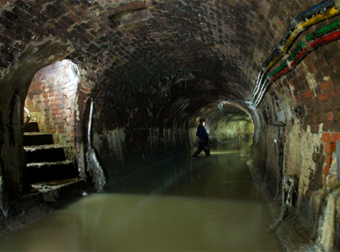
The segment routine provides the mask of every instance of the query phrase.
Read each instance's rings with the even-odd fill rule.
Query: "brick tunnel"
[[[265,0],[258,1],[184,0],[96,0],[0,0],[0,205],[3,224],[21,216],[19,209],[40,209],[43,202],[64,201],[84,190],[102,192],[106,186],[147,169],[148,165],[191,153],[197,146],[196,129],[200,119],[206,119],[211,145],[248,139],[252,142],[248,164],[253,176],[271,199],[279,197],[277,219],[287,215],[306,230],[311,230],[306,239],[325,251],[340,250],[340,170],[337,161],[340,156],[340,85],[339,81],[340,51],[340,4],[338,0],[283,1]],[[54,147],[35,147],[28,139],[32,135],[52,139]],[[50,210],[43,209],[38,214],[26,217],[16,229]],[[50,170],[44,173],[42,156],[48,158]],[[63,157],[56,159],[58,150]],[[5,227],[1,227],[3,233],[9,232]]]

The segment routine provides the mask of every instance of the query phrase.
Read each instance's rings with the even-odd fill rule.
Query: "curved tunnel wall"
[[[93,144],[98,154],[99,159],[106,170],[110,178],[114,180],[127,173],[137,169],[150,161],[156,161],[168,157],[171,153],[174,155],[184,153],[197,147],[197,141],[196,132],[199,120],[205,117],[207,124],[207,128],[210,138],[212,144],[234,141],[246,140],[251,140],[254,132],[254,124],[249,115],[238,109],[234,109],[233,113],[221,115],[216,103],[199,104],[200,108],[192,113],[189,113],[192,104],[187,100],[179,100],[171,106],[161,118],[159,126],[155,126],[149,123],[153,119],[146,107],[150,104],[136,103],[135,110],[121,110],[120,113],[126,113],[124,117],[116,112],[113,116],[105,110],[99,111],[95,106],[95,113],[93,125]],[[115,122],[122,123],[120,127],[115,126]],[[119,121],[120,118],[128,119]],[[239,114],[233,114],[236,110]]]
[[[314,229],[314,235],[316,235],[318,221],[317,214],[321,211],[320,205],[314,202],[325,199],[321,192],[336,190],[339,184],[336,179],[336,143],[339,139],[339,124],[338,105],[339,95],[337,91],[339,76],[337,67],[339,63],[339,43],[335,42],[313,52],[290,74],[276,82],[270,90],[271,97],[260,106],[263,111],[263,115],[267,122],[273,122],[282,121],[286,124],[284,136],[285,141],[283,171],[283,175],[297,175],[299,179],[299,195],[297,201],[297,207],[300,214],[307,217]],[[277,162],[276,156],[270,149],[277,129],[271,134],[266,126],[262,137],[267,148],[265,167],[273,167],[267,171],[267,181],[273,189],[276,185],[276,171],[274,167]],[[336,216],[336,222],[338,226],[340,216]],[[339,199],[336,204],[339,208]]]
[[[258,159],[263,159],[257,165],[262,168],[263,178],[274,193],[278,183],[277,179],[278,149],[274,141],[277,137],[278,127],[271,124],[286,124],[281,129],[281,135],[283,147],[283,157],[282,176],[296,176],[298,180],[298,193],[295,204],[297,213],[310,224],[312,231],[312,238],[318,239],[318,228],[322,221],[318,215],[324,211],[321,202],[326,201],[327,193],[337,191],[340,184],[336,177],[338,173],[336,166],[337,162],[336,143],[339,139],[339,119],[338,112],[339,108],[337,104],[339,99],[338,86],[339,42],[331,42],[303,56],[301,63],[273,83],[260,108],[262,112],[262,117],[267,124],[262,131],[261,142],[256,150]],[[326,25],[338,23],[337,17],[325,23],[315,25],[313,30],[305,32],[303,38],[299,39],[296,44],[306,43],[306,36],[312,32],[317,35]],[[334,226],[330,224],[335,230],[339,229],[339,215],[335,214]],[[339,244],[339,234],[337,231],[332,244]],[[337,213],[340,205],[340,201],[337,197],[334,210]],[[300,51],[305,50],[300,47]]]
[[[294,17],[320,1],[283,1],[276,3],[269,1],[117,1],[93,1],[14,0],[1,2],[0,69],[1,73],[0,92],[0,128],[1,177],[7,172],[14,173],[24,168],[24,160],[20,140],[13,143],[12,139],[19,138],[18,133],[11,131],[11,101],[14,94],[18,94],[23,103],[34,74],[42,68],[68,57],[80,67],[81,79],[76,98],[76,145],[79,164],[85,169],[84,159],[80,153],[86,141],[86,102],[90,95],[96,100],[93,131],[93,142],[102,159],[111,158],[116,162],[123,162],[126,156],[135,154],[144,159],[141,149],[153,150],[163,146],[170,149],[177,145],[191,147],[190,130],[197,126],[197,118],[203,114],[201,109],[218,100],[237,99],[247,99],[251,96],[259,69],[270,53],[278,44],[288,24],[289,17]],[[315,231],[322,205],[317,203],[325,199],[325,189],[334,190],[339,185],[334,179],[335,173],[336,149],[335,144],[339,139],[338,116],[339,42],[333,42],[312,52],[291,72],[273,83],[257,110],[251,112],[255,127],[256,143],[255,148],[256,162],[273,195],[277,186],[276,174],[277,158],[273,145],[278,129],[269,124],[281,122],[286,124],[282,137],[284,154],[282,173],[286,175],[297,175],[299,182],[295,212],[305,217]],[[335,19],[331,19],[311,27],[308,31],[314,31]],[[8,195],[20,195],[20,182],[17,190]],[[336,230],[339,230],[339,216],[336,214]],[[113,149],[111,157],[104,150]],[[340,209],[338,199],[336,206]]]

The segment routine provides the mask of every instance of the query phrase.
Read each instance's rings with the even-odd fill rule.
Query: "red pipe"
[[[332,42],[336,40],[340,39],[340,31],[337,31],[316,40],[310,44],[310,48],[314,49],[318,47],[327,43]]]
[[[293,59],[294,60],[290,62],[290,67],[291,69],[295,68],[302,59],[308,54],[309,50],[310,49],[305,48],[303,49],[302,49],[298,55],[295,55],[297,56]]]
[[[271,78],[270,77],[270,81],[274,82],[276,80],[286,74],[292,69],[296,67],[301,60],[308,54],[311,49],[315,49],[318,47],[323,45],[340,39],[340,31],[337,31],[318,39],[313,42],[309,45],[309,48],[305,48],[301,50],[299,54],[290,62],[290,66],[285,68]]]
[[[309,50],[306,48],[305,48],[301,50],[301,52],[297,55],[293,61],[295,64],[294,66],[306,56],[307,53],[308,55]]]
[[[272,84],[271,83],[275,81],[289,72],[296,67],[307,54],[318,47],[323,45],[340,39],[340,30],[335,32],[331,33],[326,36],[320,38],[311,43],[310,42],[309,48],[305,48],[300,51],[298,55],[296,55],[294,59],[290,62],[288,62],[288,66],[275,75],[270,78],[269,81],[272,82],[268,84],[268,86]],[[268,88],[267,86],[266,89]]]
[[[285,68],[281,71],[275,75],[271,78],[270,77],[270,81],[272,81],[272,82],[284,75],[288,73],[291,69],[290,67],[287,67]]]

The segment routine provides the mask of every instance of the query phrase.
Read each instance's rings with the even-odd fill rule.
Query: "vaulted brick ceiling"
[[[185,0],[181,1],[167,0],[163,1],[101,0],[94,1],[78,0],[14,0],[0,2],[2,9],[0,17],[0,44],[1,48],[0,67],[4,75],[11,65],[22,62],[36,64],[40,67],[51,63],[54,54],[59,54],[55,59],[68,58],[87,69],[96,86],[93,91],[95,96],[101,99],[101,104],[125,102],[131,100],[154,104],[173,103],[181,99],[191,105],[190,113],[200,106],[194,103],[200,100],[200,105],[232,97],[249,98],[261,65],[278,43],[290,19],[319,1],[308,1],[305,7],[299,1],[255,0]],[[31,57],[37,54],[36,47],[43,54],[38,57]],[[37,71],[34,67],[26,71]]]

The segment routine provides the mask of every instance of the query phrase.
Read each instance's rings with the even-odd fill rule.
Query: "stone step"
[[[53,135],[48,133],[29,132],[25,132],[24,135],[23,142],[24,140],[24,146],[44,145],[50,145],[54,143],[53,140]]]
[[[63,161],[66,159],[64,151],[64,147],[61,145],[38,145],[36,146],[25,146],[24,148],[26,155],[26,163],[31,163],[48,162],[52,162]]]
[[[72,161],[68,160],[63,161],[55,162],[49,162],[29,163],[26,165],[27,169],[27,175],[29,183],[33,184],[34,183],[47,182],[65,180],[70,179],[77,178],[79,175],[74,166]]]
[[[39,127],[37,122],[28,122],[30,123],[26,125],[23,129],[24,132],[39,132]]]
[[[50,203],[48,204],[54,207],[60,207],[61,204],[69,202],[72,198],[74,199],[83,196],[84,191],[87,187],[86,184],[86,180],[82,178],[73,178],[71,179],[63,180],[47,182],[39,183],[32,184],[31,186],[43,196],[44,201]]]

